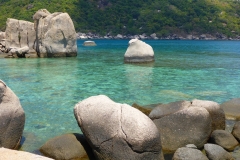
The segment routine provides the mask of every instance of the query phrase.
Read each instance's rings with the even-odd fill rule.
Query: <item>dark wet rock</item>
[[[237,122],[236,122],[234,126],[232,131],[232,135],[240,142],[240,121],[239,121]]]
[[[189,107],[191,108],[184,109],[169,115],[167,115],[159,119],[154,119],[153,121],[156,125],[161,135],[162,145],[164,152],[168,153],[169,152],[173,152],[177,150],[178,148],[186,146],[188,144],[194,144],[199,148],[203,147],[203,145],[207,142],[209,137],[211,133],[211,129],[212,123],[211,117],[209,113],[205,108],[199,107]]]
[[[100,160],[112,159],[117,160],[129,159],[140,160],[158,160],[163,159],[163,155],[161,145],[161,141],[159,132],[154,123],[148,117],[138,110],[126,104],[122,104],[114,102],[106,96],[102,95],[90,97],[82,101],[75,105],[74,109],[74,113],[77,121],[82,131],[93,150],[96,157]]]
[[[206,152],[206,154],[209,159],[210,160],[234,160],[234,159],[230,153],[225,150],[220,146],[215,144],[206,144],[205,143],[204,148]]]
[[[232,99],[223,103],[220,105],[222,109],[223,109],[225,113],[226,119],[235,120],[240,120],[240,98],[234,98],[236,99]]]
[[[20,140],[23,132],[25,121],[25,114],[23,109],[20,103],[19,99],[15,94],[4,82],[0,80],[0,147],[2,147],[12,149],[18,148],[20,144]]]
[[[233,151],[236,146],[238,145],[238,141],[236,140],[232,134],[224,130],[217,130],[213,131],[210,138],[210,142],[218,145],[222,147],[228,151]]]
[[[46,156],[54,159],[69,160],[74,159],[87,158],[89,153],[90,156],[88,157],[93,157],[90,159],[94,159],[93,153],[90,147],[85,139],[83,135],[75,133],[73,134],[67,134],[55,137],[47,141],[40,149],[41,152]]]
[[[208,159],[200,150],[191,148],[183,147],[178,149],[177,148],[176,152],[175,152],[172,160],[208,160]]]

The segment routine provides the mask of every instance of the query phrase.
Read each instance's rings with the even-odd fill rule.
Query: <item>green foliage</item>
[[[117,34],[136,34],[145,33],[147,34],[156,33],[160,36],[166,36],[172,33],[178,33],[180,32],[184,34],[197,33],[208,33],[213,34],[218,32],[230,36],[240,34],[240,23],[239,19],[240,15],[240,2],[234,0],[230,1],[218,0],[140,0],[63,0],[43,0],[39,1],[35,0],[0,0],[0,30],[4,30],[5,28],[7,18],[14,18],[32,21],[32,15],[38,10],[44,8],[51,12],[68,12],[74,22],[76,30],[82,32],[92,32],[99,33],[103,35],[108,33]]]

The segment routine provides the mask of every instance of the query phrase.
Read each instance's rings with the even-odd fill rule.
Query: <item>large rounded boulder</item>
[[[150,62],[154,61],[154,52],[151,46],[140,40],[136,39],[133,39],[129,41],[129,45],[126,52],[125,53],[124,58],[124,62],[129,63],[137,63]]]
[[[51,14],[45,9],[41,9],[34,14],[33,18],[36,31],[36,43],[35,47],[39,57],[70,57],[77,56],[76,34],[75,28],[71,18],[70,17],[67,13],[57,12]]]
[[[209,137],[211,133],[212,125],[212,121],[211,117],[209,113],[205,108],[197,107],[189,107],[189,108],[181,110],[172,114],[167,115],[159,119],[154,119],[153,121],[156,125],[159,130],[161,135],[162,147],[164,152],[168,153],[172,153],[178,149],[178,148],[183,147],[188,144],[194,144],[199,148],[203,147],[203,145],[207,142]]]
[[[161,143],[160,134],[157,128],[153,122],[148,117],[138,110],[126,104],[116,103],[106,96],[102,95],[90,97],[82,101],[75,105],[74,109],[74,113],[77,121],[82,131],[93,150],[96,157],[100,160],[112,159],[113,160],[131,159],[138,160],[146,160],[150,159],[154,160],[158,160],[163,158]]]
[[[25,121],[25,114],[23,109],[20,103],[19,99],[14,93],[4,82],[0,80],[0,131],[0,147],[2,147],[12,149],[16,148],[19,146],[21,137],[23,132]]]
[[[225,114],[223,110],[218,103],[212,101],[202,100],[194,99],[191,103],[191,107],[200,107],[204,108],[209,112],[212,119],[212,131],[217,130],[224,130],[225,128]]]

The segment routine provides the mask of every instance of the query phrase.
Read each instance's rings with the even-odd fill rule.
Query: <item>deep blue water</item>
[[[191,100],[195,98],[214,101],[221,103],[230,99],[240,97],[240,41],[182,41],[148,40],[144,41],[153,47],[155,54],[155,62],[153,63],[140,65],[124,64],[123,60],[124,54],[128,46],[128,40],[95,40],[97,47],[86,47],[82,46],[84,41],[78,40],[78,56],[73,58],[59,58],[19,59],[0,59],[0,77],[15,93],[19,97],[26,114],[26,122],[24,132],[25,139],[22,149],[31,152],[38,149],[46,140],[55,136],[71,132],[81,132],[73,115],[73,108],[75,104],[84,99],[94,95],[104,94],[108,96],[116,102],[129,104],[136,103],[143,105],[158,103],[166,103],[181,100]]]

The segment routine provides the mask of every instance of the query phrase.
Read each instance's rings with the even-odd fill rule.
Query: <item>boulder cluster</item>
[[[108,159],[115,160],[131,159],[138,160],[162,160],[166,159],[181,160],[191,159],[192,160],[234,160],[233,151],[239,145],[240,137],[240,122],[236,122],[231,132],[225,130],[225,113],[223,108],[217,102],[196,99],[189,101],[179,101],[166,104],[160,104],[155,106],[149,114],[149,109],[145,109],[135,103],[133,107],[126,104],[116,103],[108,97],[104,95],[93,96],[81,101],[75,105],[73,112],[77,122],[83,134],[75,133],[71,133],[54,137],[48,141],[40,148],[40,152],[47,157],[45,157],[21,151],[11,150],[18,149],[20,144],[25,122],[25,114],[18,98],[8,86],[4,82],[0,80],[0,147],[5,147],[0,149],[0,159],[6,159],[7,156],[13,159],[42,159],[51,160],[49,158],[66,160],[75,159],[93,159],[104,160]],[[229,108],[240,107],[240,103],[228,106]],[[238,100],[234,99],[226,103],[236,102]],[[147,110],[147,112],[141,112],[140,110]]]
[[[34,23],[22,20],[18,20],[10,18],[7,19],[5,32],[0,32],[0,51],[4,53],[6,58],[25,58],[48,57],[68,57],[77,56],[76,34],[74,26],[72,21],[70,17],[67,13],[58,12],[52,13],[52,14],[45,9],[39,9],[33,16]]]

